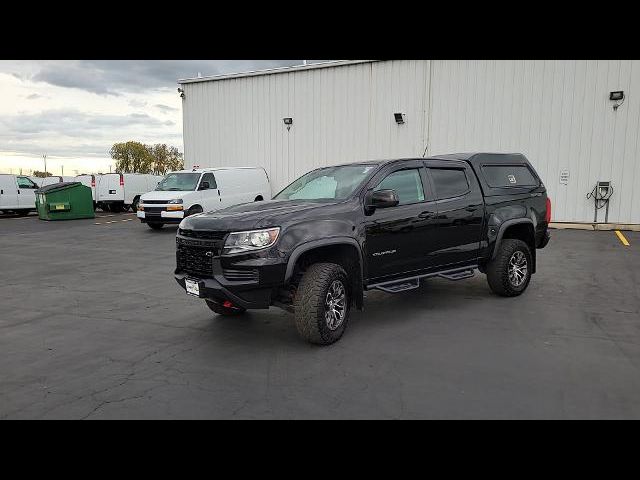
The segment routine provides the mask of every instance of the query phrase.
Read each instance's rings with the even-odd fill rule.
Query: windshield
[[[359,164],[323,168],[312,171],[304,175],[292,183],[274,197],[274,199],[292,200],[296,199],[305,200],[336,199],[345,199],[351,195],[368,175],[375,167],[375,165]]]
[[[159,183],[155,191],[195,191],[201,173],[169,173]]]

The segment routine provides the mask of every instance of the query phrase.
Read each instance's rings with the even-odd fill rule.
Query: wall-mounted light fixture
[[[292,123],[293,123],[293,119],[290,117],[286,117],[282,119],[284,123],[287,127],[287,130],[290,130]]]
[[[620,102],[613,105],[613,111],[617,110],[619,106],[621,106],[624,102],[625,97],[624,92],[625,91],[611,91],[610,94],[609,98],[611,101]]]
[[[394,113],[395,122],[399,125],[405,123],[405,114],[401,113]]]
[[[185,97],[184,91],[183,89],[179,87],[177,90],[180,95],[180,97],[184,99]]]

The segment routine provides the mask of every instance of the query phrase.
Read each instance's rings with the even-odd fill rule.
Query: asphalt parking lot
[[[514,299],[492,295],[482,274],[463,281],[429,280],[418,290],[395,295],[368,291],[364,312],[355,312],[343,340],[327,348],[308,345],[298,337],[291,315],[278,309],[251,312],[240,318],[215,317],[203,302],[186,296],[173,279],[175,226],[156,232],[139,223],[133,214],[97,214],[97,219],[47,223],[34,217],[0,217],[0,418],[89,419],[128,418],[160,419],[239,418],[365,418],[386,419],[409,418],[640,418],[640,233],[624,232],[631,246],[624,246],[613,232],[554,230],[550,245],[539,253],[538,271],[526,293]]]

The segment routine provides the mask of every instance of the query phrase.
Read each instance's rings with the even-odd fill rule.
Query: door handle
[[[469,212],[473,212],[479,207],[475,205],[470,205],[466,207],[465,210]]]
[[[419,214],[418,217],[424,219],[428,219],[432,217],[435,212],[427,211],[426,211]]]

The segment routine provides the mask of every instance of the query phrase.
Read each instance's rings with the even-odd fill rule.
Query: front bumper
[[[219,279],[213,278],[198,278],[185,273],[176,273],[174,276],[178,284],[186,291],[185,280],[187,278],[197,281],[199,286],[200,298],[212,300],[221,303],[227,300],[245,309],[266,309],[272,304],[273,292],[273,288],[269,287],[261,287],[257,284],[249,285],[223,285]]]
[[[245,309],[264,309],[273,304],[279,289],[283,286],[288,260],[279,254],[276,249],[258,251],[250,253],[224,256],[220,255],[224,239],[210,240],[183,237],[179,232],[176,238],[177,249],[176,254],[177,265],[174,275],[178,284],[186,291],[185,278],[197,281],[199,286],[200,298],[223,302],[227,300]]]
[[[152,213],[143,211],[137,211],[136,215],[140,219],[141,223],[156,223],[175,224],[179,224],[184,218],[184,211],[161,211]]]

